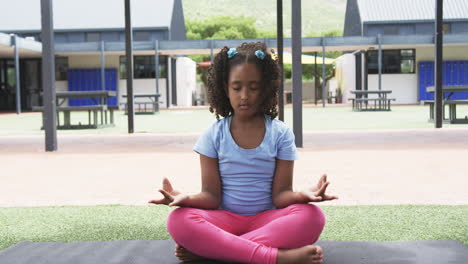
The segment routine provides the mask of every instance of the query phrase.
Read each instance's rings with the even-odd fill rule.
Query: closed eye
[[[257,83],[252,83],[249,88],[251,89],[249,90],[254,90],[254,91],[259,89],[259,87]]]

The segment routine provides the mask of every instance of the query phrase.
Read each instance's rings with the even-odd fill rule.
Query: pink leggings
[[[266,211],[253,216],[241,216],[225,210],[206,210],[191,208],[178,208],[169,215],[167,227],[170,234],[176,243],[197,255],[211,259],[247,263],[257,263],[272,264],[276,263],[276,259],[279,248],[285,249],[302,247],[313,243],[317,241],[325,225],[325,216],[319,207],[309,204],[295,204],[285,208]]]

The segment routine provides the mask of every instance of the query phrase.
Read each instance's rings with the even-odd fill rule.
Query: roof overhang
[[[434,24],[434,19],[423,19],[417,20],[413,19],[415,20],[376,20],[362,21],[363,24],[369,25],[373,25],[378,24],[376,25],[387,24],[401,24],[430,23]],[[444,18],[443,22],[445,23],[458,22],[468,22],[468,19],[448,19]]]
[[[18,52],[20,57],[40,57],[42,50],[42,44],[34,40],[25,39],[17,36],[17,44],[19,49]],[[2,33],[0,33],[0,57],[14,57],[14,48],[15,44],[13,40],[14,36]]]
[[[216,53],[225,46],[230,47],[235,47],[244,42],[250,42],[254,41],[265,42],[269,48],[274,48],[277,46],[276,39],[232,39],[228,40],[196,40],[174,41],[159,41],[159,46],[158,53],[161,55],[185,55],[210,54],[212,50]],[[359,37],[328,37],[302,38],[302,52],[322,52],[322,46],[325,46],[326,51],[352,51],[359,50],[378,49],[378,37]],[[408,35],[406,36],[381,36],[381,44],[383,49],[402,48],[431,47],[434,45],[434,35]],[[55,52],[59,55],[94,54],[100,53],[100,43],[69,43],[67,44],[55,44]],[[133,47],[134,55],[154,55],[155,41],[135,41]],[[462,34],[458,35],[444,35],[444,45],[451,46],[468,46],[468,34]],[[105,54],[125,54],[125,42],[105,42]],[[291,51],[291,39],[284,39],[284,51]]]

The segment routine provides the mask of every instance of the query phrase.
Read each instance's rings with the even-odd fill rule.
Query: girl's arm
[[[163,204],[171,206],[190,207],[204,209],[216,209],[219,207],[221,199],[221,187],[218,163],[218,159],[200,155],[201,170],[202,178],[202,190],[199,194],[189,195],[183,194],[173,189],[172,186],[166,177],[163,181],[163,189],[158,190],[163,194],[164,198],[157,200],[152,200],[148,203]]]
[[[191,207],[203,209],[218,209],[220,205],[221,201],[221,184],[219,172],[218,159],[208,157],[204,155],[200,154],[200,159],[202,182],[202,189],[200,193],[188,196],[186,203],[183,203],[181,206]]]
[[[276,159],[276,166],[273,184],[272,196],[273,202],[276,208],[283,208],[293,204],[301,203],[318,202],[337,199],[339,197],[325,194],[326,189],[330,183],[327,180],[326,175],[322,176],[318,184],[307,191],[294,192],[292,188],[293,180],[293,169],[294,161],[291,161]]]
[[[307,203],[308,199],[299,193],[293,191],[292,185],[294,161],[290,161],[286,160],[276,159],[276,165],[273,183],[272,195],[273,203],[276,208],[283,208],[288,206],[292,204],[303,203]]]

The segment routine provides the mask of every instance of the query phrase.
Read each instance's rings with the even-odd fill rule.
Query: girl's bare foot
[[[316,264],[323,264],[322,248],[318,246],[312,245],[308,245],[301,248],[295,249],[279,249],[277,257],[277,264],[299,263]]]
[[[184,262],[197,261],[204,260],[205,258],[199,256],[194,254],[183,247],[179,245],[176,245],[175,254],[176,257],[180,260]]]

